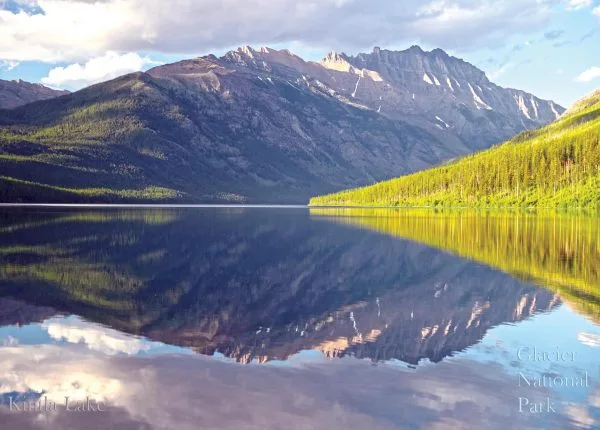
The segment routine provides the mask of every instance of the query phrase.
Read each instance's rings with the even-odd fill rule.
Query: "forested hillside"
[[[311,199],[311,205],[354,206],[505,206],[588,208],[599,208],[600,201],[600,90],[578,102],[557,121],[539,129],[518,134],[510,141],[485,151],[428,170],[365,187]]]

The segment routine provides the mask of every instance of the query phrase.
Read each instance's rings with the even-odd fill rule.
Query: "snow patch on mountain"
[[[556,118],[557,120],[560,116],[560,113],[557,111],[555,106],[553,102],[551,100],[550,103],[549,102],[552,111]]]
[[[359,75],[354,90],[352,94],[352,97],[355,98],[356,96],[356,95],[360,81],[362,77],[363,76]]]
[[[530,115],[529,110],[525,102],[524,98],[522,94],[519,94],[519,96],[515,95],[514,98],[517,104],[518,109],[519,109],[524,116],[531,120],[532,119]]]
[[[449,126],[443,119],[438,116],[435,116],[436,120],[440,121],[446,128],[450,128],[450,124]]]
[[[475,91],[473,87],[469,82],[468,85],[473,96],[474,103],[478,110],[482,108],[488,110],[492,110],[492,109],[489,105],[485,103]]]
[[[376,82],[383,82],[383,78],[381,76],[378,72],[366,69],[363,69],[362,72],[363,77],[368,77],[372,80]]]
[[[532,95],[530,100],[533,108],[534,112],[536,118],[539,118],[538,108],[537,103]]]

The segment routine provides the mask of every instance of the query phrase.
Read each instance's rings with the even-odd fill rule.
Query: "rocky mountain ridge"
[[[557,119],[566,109],[552,101],[543,100],[524,91],[500,87],[489,80],[484,72],[464,60],[449,55],[439,48],[428,52],[415,45],[405,51],[392,51],[375,47],[372,52],[351,56],[344,53],[331,52],[319,62],[306,61],[286,50],[279,51],[264,47],[257,51],[247,45],[230,52],[217,61],[270,73],[286,75],[309,87],[313,86],[344,102],[361,106],[393,119],[399,119],[432,130],[437,136],[459,146],[461,142],[468,150],[477,150],[506,139],[525,129],[535,128]]]
[[[41,84],[27,82],[20,79],[8,81],[0,79],[0,109],[10,109],[33,102],[40,100],[46,100],[63,95],[68,94],[68,91],[51,89]]]

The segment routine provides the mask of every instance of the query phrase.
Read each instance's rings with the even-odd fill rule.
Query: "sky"
[[[286,48],[308,60],[319,60],[332,50],[352,54],[371,51],[373,47],[401,50],[416,44],[427,50],[440,48],[481,68],[492,81],[502,86],[522,89],[542,98],[554,100],[565,107],[600,86],[600,0],[168,0],[0,0],[0,79],[21,79],[53,87],[74,90],[133,71],[146,70],[156,65],[213,53],[219,55],[240,45]]]

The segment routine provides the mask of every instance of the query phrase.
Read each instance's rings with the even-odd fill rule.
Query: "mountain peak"
[[[249,45],[244,45],[246,46],[238,47],[236,51],[248,57],[253,58],[256,53],[256,51]]]
[[[237,48],[226,53],[222,58],[231,61],[246,63],[251,63],[267,61],[268,62],[271,60],[278,62],[297,61],[302,59],[287,49],[278,50],[265,46],[261,47],[257,50],[248,44]]]
[[[430,53],[443,58],[450,58],[450,56],[447,52],[440,48],[436,48],[431,51],[430,52]]]
[[[352,72],[354,68],[351,63],[349,57],[344,53],[340,53],[332,51],[327,54],[320,62],[322,66],[328,69],[346,72]]]
[[[339,53],[335,51],[331,51],[324,57],[322,61],[325,62],[343,62],[343,61],[347,62],[348,60],[348,56],[344,53]]]
[[[33,83],[18,79],[7,81],[0,79],[0,109],[11,109],[29,103],[40,100],[44,100],[67,94],[69,91],[51,89],[39,83]]]
[[[418,45],[412,45],[411,47],[407,49],[407,51],[412,52],[425,53],[425,51]]]
[[[290,51],[290,50],[286,48],[287,49],[282,49],[278,51],[281,53],[289,56],[293,56],[295,57],[296,55]]]

